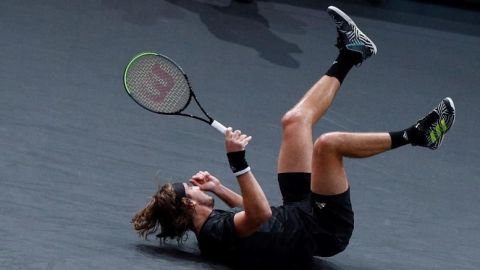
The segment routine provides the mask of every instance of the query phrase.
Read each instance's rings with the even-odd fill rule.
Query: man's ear
[[[189,198],[184,198],[184,203],[186,207],[191,209],[195,208],[195,207],[197,203],[191,199]]]

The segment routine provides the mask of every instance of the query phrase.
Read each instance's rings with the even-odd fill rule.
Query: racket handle
[[[227,128],[222,124],[219,122],[215,120],[213,120],[213,121],[210,125],[223,134],[225,134]]]

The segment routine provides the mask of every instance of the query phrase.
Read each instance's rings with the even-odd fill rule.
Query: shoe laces
[[[438,113],[434,110],[431,112],[422,119],[417,122],[417,129],[421,131],[424,131],[430,129],[430,128],[437,119],[438,117]]]

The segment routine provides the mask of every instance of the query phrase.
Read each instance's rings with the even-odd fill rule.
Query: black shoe
[[[447,131],[451,128],[454,123],[455,119],[455,107],[452,99],[448,97],[443,99],[437,107],[431,112],[422,119],[418,121],[415,127],[418,131],[418,137],[413,140],[412,145],[417,145],[429,148],[433,150],[437,149],[441,144]]]
[[[371,39],[366,36],[356,25],[352,19],[341,10],[333,6],[329,6],[327,9],[327,13],[334,19],[337,29],[338,34],[336,46],[341,50],[346,50],[357,53],[361,56],[357,64],[362,62],[371,56],[376,54],[377,50],[376,46]]]

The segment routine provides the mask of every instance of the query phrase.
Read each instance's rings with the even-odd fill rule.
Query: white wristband
[[[233,174],[236,176],[239,176],[244,174],[252,170],[250,169],[252,168],[248,167],[244,169]]]

